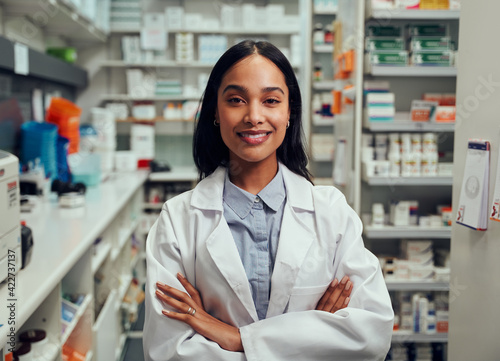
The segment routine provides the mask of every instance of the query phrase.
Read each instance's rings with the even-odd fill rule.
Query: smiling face
[[[289,100],[289,91],[283,74],[273,62],[264,57],[257,54],[253,54],[243,59],[230,68],[223,78],[218,90],[217,101],[216,120],[220,125],[220,130],[223,141],[229,149],[229,157],[230,163],[236,163],[243,166],[247,163],[277,164],[276,150],[284,140],[287,125],[290,115]]]

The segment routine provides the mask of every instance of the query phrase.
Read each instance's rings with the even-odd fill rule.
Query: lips
[[[262,143],[266,141],[269,137],[271,133],[272,132],[262,131],[248,131],[244,132],[239,132],[237,133],[240,138],[240,139],[249,144],[253,145],[257,145]]]

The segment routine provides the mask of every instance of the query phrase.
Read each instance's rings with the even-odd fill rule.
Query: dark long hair
[[[229,151],[222,139],[219,128],[214,125],[217,103],[217,94],[224,75],[235,63],[253,54],[258,54],[265,57],[274,63],[283,73],[289,91],[290,123],[283,142],[277,150],[277,159],[293,172],[311,181],[310,174],[307,168],[308,161],[303,142],[303,135],[301,115],[302,111],[301,95],[297,80],[292,67],[287,59],[279,49],[267,41],[259,41],[245,40],[228,49],[219,59],[212,70],[201,103],[201,109],[197,117],[193,141],[193,156],[200,175],[200,180],[213,173],[219,165],[228,166],[229,160]]]

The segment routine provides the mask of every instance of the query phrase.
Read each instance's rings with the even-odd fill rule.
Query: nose
[[[244,121],[254,126],[263,122],[264,121],[264,117],[260,104],[257,102],[251,102],[248,107],[248,111],[245,117]]]

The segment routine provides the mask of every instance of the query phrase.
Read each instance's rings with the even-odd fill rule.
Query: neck
[[[253,163],[243,162],[230,162],[229,175],[231,182],[238,187],[246,191],[255,195],[259,193],[275,176],[278,170],[278,163],[276,159],[273,161]]]

